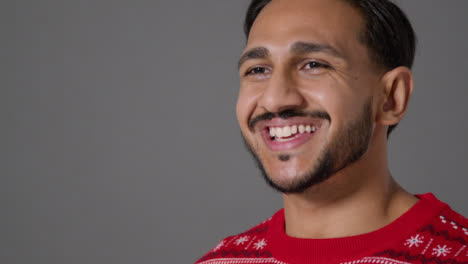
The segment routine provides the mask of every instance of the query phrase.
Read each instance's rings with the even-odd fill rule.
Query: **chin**
[[[333,174],[333,166],[334,162],[333,157],[328,151],[322,151],[319,153],[311,153],[305,157],[301,158],[298,156],[292,156],[289,160],[282,162],[278,159],[270,165],[276,164],[270,169],[265,162],[266,170],[261,167],[259,167],[264,178],[271,187],[283,193],[301,193],[313,186],[315,186],[329,179]]]

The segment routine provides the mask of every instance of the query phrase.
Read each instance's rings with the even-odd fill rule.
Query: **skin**
[[[270,180],[280,185],[287,186],[299,181],[309,172],[315,168],[324,150],[334,144],[342,131],[361,118],[366,104],[371,103],[371,135],[367,150],[359,160],[342,168],[338,164],[332,176],[324,182],[311,186],[303,192],[283,194],[287,235],[301,238],[328,238],[350,236],[374,231],[388,224],[400,216],[417,202],[416,198],[404,190],[394,181],[388,168],[387,157],[387,126],[400,122],[405,113],[413,87],[412,71],[405,67],[386,70],[371,61],[367,47],[359,41],[359,35],[364,29],[364,20],[360,13],[345,2],[337,0],[273,0],[260,13],[253,25],[239,67],[241,84],[237,106],[237,117],[243,135],[247,143],[261,162]],[[265,112],[278,113],[287,109],[294,109],[307,112],[322,111],[329,114],[330,120],[320,119],[320,128],[308,141],[294,148],[278,151],[271,150],[261,135],[262,122],[258,122],[254,127],[249,128],[249,121]],[[297,51],[297,43],[313,43],[320,48]],[[260,48],[262,52],[252,55],[251,50]],[[278,159],[282,155],[288,155],[289,159],[285,161]]]

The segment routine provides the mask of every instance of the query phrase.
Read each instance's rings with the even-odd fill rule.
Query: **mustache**
[[[258,122],[266,120],[270,120],[276,117],[279,118],[286,119],[294,117],[302,117],[306,116],[314,118],[323,119],[325,119],[331,122],[331,118],[329,114],[325,111],[318,111],[320,110],[310,112],[306,112],[295,109],[287,109],[278,113],[267,112],[250,119],[248,123],[250,130],[254,130],[253,129]]]

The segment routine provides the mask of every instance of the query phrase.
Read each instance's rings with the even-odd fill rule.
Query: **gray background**
[[[268,217],[281,207],[281,196],[266,186],[241,142],[235,114],[235,104],[238,87],[236,63],[245,43],[241,28],[247,1],[192,0],[172,1],[56,1],[4,1],[0,2],[1,56],[1,104],[0,263],[192,263],[225,236],[241,231]],[[465,120],[468,113],[466,81],[468,75],[467,0],[399,1],[413,22],[419,37],[419,48],[414,69],[416,84],[408,115],[390,139],[390,161],[393,174],[401,184],[414,193],[432,192],[464,215],[468,215],[466,157],[468,127]]]

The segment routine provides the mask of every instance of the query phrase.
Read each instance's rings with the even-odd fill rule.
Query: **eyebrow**
[[[346,59],[338,50],[331,46],[327,44],[322,44],[307,42],[295,42],[291,47],[291,53],[298,55],[310,53],[324,52],[341,59]],[[257,47],[249,50],[244,53],[240,58],[238,64],[238,68],[240,68],[242,64],[251,59],[262,59],[269,58],[270,54],[267,48],[263,47]]]
[[[243,54],[240,58],[238,64],[238,68],[240,68],[243,63],[248,60],[253,59],[264,59],[269,57],[269,52],[267,48],[263,47],[257,47],[249,50],[244,53]]]
[[[322,44],[306,42],[297,42],[292,45],[291,50],[292,53],[297,55],[302,54],[311,53],[322,52],[327,53],[335,57],[342,58],[340,59],[345,59],[345,58],[338,50],[331,46],[327,44]]]

